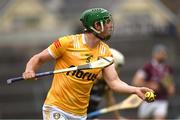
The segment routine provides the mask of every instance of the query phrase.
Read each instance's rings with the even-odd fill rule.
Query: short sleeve
[[[146,79],[147,74],[146,73],[143,69],[139,69],[136,73],[136,74],[138,77],[139,78]]]
[[[67,37],[62,37],[64,38],[60,38],[56,40],[48,47],[48,51],[51,56],[56,59],[62,56],[64,53],[68,45],[68,41],[69,41]]]
[[[151,63],[147,63],[143,66],[142,71],[144,72],[145,76],[145,80],[147,80],[147,81],[151,79],[152,75],[152,71],[151,73],[152,67]]]

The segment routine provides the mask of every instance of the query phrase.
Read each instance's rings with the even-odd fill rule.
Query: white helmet
[[[117,50],[112,48],[110,48],[110,50],[113,56],[115,65],[117,68],[117,66],[121,66],[125,63],[125,59],[123,54]]]

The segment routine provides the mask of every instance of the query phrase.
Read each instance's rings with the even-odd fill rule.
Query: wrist
[[[25,70],[26,73],[36,73],[32,70]]]
[[[130,94],[136,94],[137,92],[137,87],[133,86],[131,86],[131,89]]]

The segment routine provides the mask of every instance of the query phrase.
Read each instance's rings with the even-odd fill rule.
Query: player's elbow
[[[40,64],[42,64],[48,60],[46,57],[45,57],[40,53],[38,54],[37,54],[33,56],[36,61]]]
[[[169,96],[173,96],[175,93],[175,89],[174,85],[173,85],[169,87],[168,92]]]
[[[33,65],[37,65],[35,66],[40,65],[44,62],[43,61],[39,55],[40,54],[37,54],[33,56],[28,63],[28,64]]]
[[[137,86],[144,86],[144,80],[143,79],[135,78],[134,78],[132,82],[132,85]]]
[[[31,59],[36,62],[39,63],[41,62],[40,56],[37,54],[35,55],[34,55]]]

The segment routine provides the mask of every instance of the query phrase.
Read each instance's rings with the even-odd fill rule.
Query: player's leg
[[[156,120],[164,120],[166,118],[168,110],[168,101],[164,100],[160,100],[162,101],[156,101],[157,103],[157,105],[153,115]]]
[[[155,105],[152,103],[143,102],[139,108],[138,111],[138,117],[141,119],[145,119],[150,118],[153,112]]]

